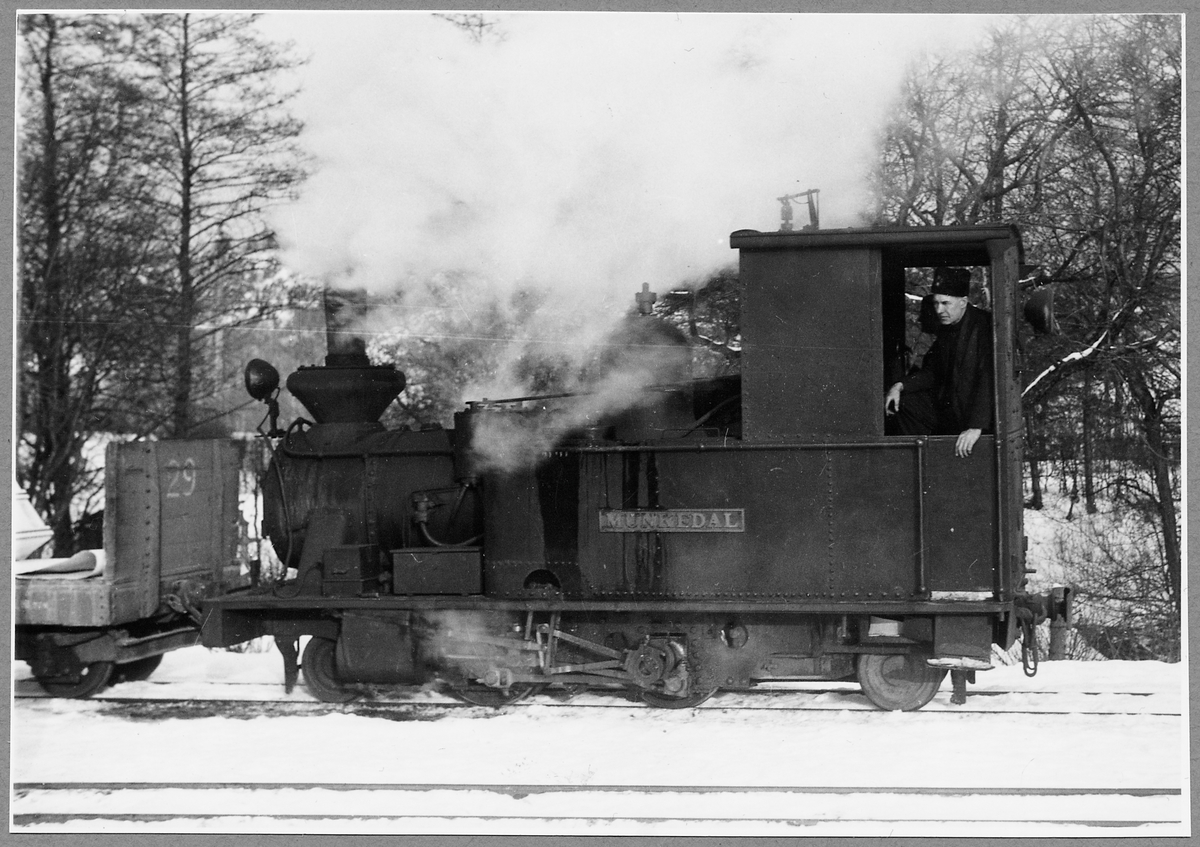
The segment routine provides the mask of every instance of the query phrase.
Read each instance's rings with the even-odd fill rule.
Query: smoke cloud
[[[533,282],[577,295],[676,284],[733,260],[726,237],[736,228],[777,228],[779,195],[820,187],[824,227],[852,225],[865,199],[864,183],[873,137],[897,88],[907,51],[951,19],[933,16],[648,14],[644,13],[514,13],[489,16],[501,38],[486,36],[478,43],[448,22],[428,13],[267,14],[262,28],[313,52],[297,107],[319,167],[299,202],[281,211],[276,222],[292,266],[333,283],[381,290],[417,286],[440,271],[468,271],[498,291]]]
[[[548,411],[539,409],[531,416],[517,411],[501,412],[487,416],[478,424],[472,444],[480,469],[510,473],[525,468],[533,467],[545,453],[555,448],[566,435],[584,428],[598,425],[610,414],[653,403],[654,397],[646,389],[657,382],[661,371],[648,360],[640,364],[628,363],[598,375],[583,392],[564,402],[548,401]]]
[[[312,60],[302,72],[295,112],[307,123],[304,139],[318,166],[298,201],[278,211],[274,222],[290,268],[333,287],[361,287],[378,294],[403,293],[403,309],[432,335],[442,331],[428,315],[455,313],[454,332],[463,332],[462,309],[511,308],[515,291],[540,290],[539,314],[519,316],[527,335],[569,351],[603,343],[644,282],[659,292],[693,284],[736,259],[727,242],[733,230],[779,228],[779,196],[819,188],[822,228],[856,225],[862,208],[875,133],[898,90],[906,59],[921,47],[975,31],[987,20],[974,16],[591,13],[506,13],[484,16],[494,27],[479,40],[431,13],[270,13],[259,24],[268,37],[293,40]],[[474,292],[454,303],[444,300],[446,278],[469,281]],[[797,226],[807,223],[805,210],[797,208]],[[568,312],[584,320],[554,320]]]

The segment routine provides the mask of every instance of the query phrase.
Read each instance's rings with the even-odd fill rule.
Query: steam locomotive
[[[461,699],[484,705],[508,704],[545,688],[615,690],[667,709],[695,706],[720,689],[743,690],[768,681],[857,679],[867,699],[884,710],[912,710],[927,704],[950,671],[957,703],[977,671],[991,667],[994,644],[1007,649],[1037,621],[1066,614],[1062,595],[1027,593],[1021,495],[1022,436],[1017,319],[1022,246],[1015,227],[990,225],[732,233],[741,263],[741,375],[668,381],[631,391],[622,409],[608,410],[589,393],[469,402],[449,430],[389,431],[378,420],[406,383],[400,370],[368,362],[362,343],[332,342],[324,366],[301,367],[285,384],[313,417],[278,429],[279,373],[262,359],[246,366],[246,385],[253,397],[268,404],[274,457],[264,483],[264,533],[294,577],[278,584],[229,593],[205,603],[202,643],[219,648],[266,635],[280,644],[288,687],[300,679],[323,701],[346,702],[373,686],[440,682]],[[882,391],[919,334],[918,306],[932,268],[972,267],[990,302],[994,345],[994,424],[966,458],[954,455],[955,437],[887,435]],[[667,356],[666,332],[628,348]],[[1045,318],[1044,302],[1026,313]]]

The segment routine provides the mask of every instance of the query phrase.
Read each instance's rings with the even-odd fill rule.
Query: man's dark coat
[[[957,325],[939,327],[935,341],[923,359],[921,367],[903,380],[903,394],[928,393],[938,414],[939,428],[946,434],[955,434],[973,427],[989,433],[993,428],[993,348],[990,314],[969,304],[963,316]]]

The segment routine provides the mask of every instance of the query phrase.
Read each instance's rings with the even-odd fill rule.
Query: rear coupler
[[[1071,588],[1064,586],[1056,586],[1046,593],[1038,595],[1022,594],[1014,599],[1014,613],[1021,630],[1022,648],[1022,663],[1026,675],[1030,677],[1036,675],[1039,659],[1035,628],[1046,620],[1050,621],[1050,640],[1048,660],[1061,660],[1066,658],[1066,634],[1071,625],[1071,617],[1073,593]]]

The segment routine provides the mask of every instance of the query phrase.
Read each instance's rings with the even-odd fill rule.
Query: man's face
[[[941,325],[946,326],[956,324],[962,319],[968,304],[968,298],[938,294],[933,297],[935,312]]]

